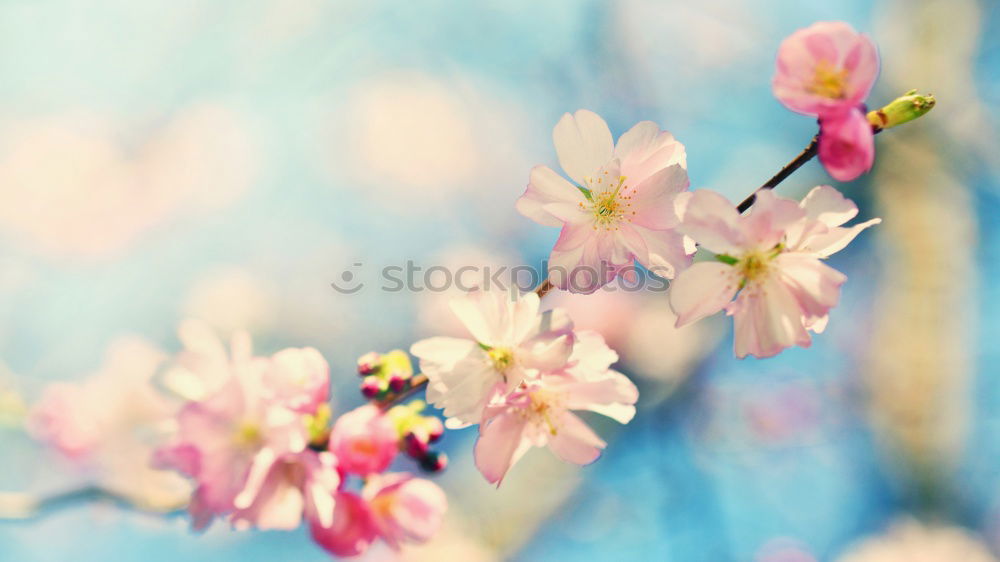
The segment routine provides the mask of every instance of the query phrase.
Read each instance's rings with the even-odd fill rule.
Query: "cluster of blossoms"
[[[841,22],[820,22],[796,32],[783,41],[778,52],[776,73],[773,80],[774,94],[780,102],[793,111],[817,118],[820,124],[819,145],[819,157],[829,174],[840,182],[853,180],[870,169],[874,161],[874,141],[872,127],[867,118],[864,103],[873,86],[879,71],[879,59],[875,45],[867,36],[855,32],[848,24]]]
[[[639,392],[626,376],[609,368],[618,358],[596,331],[575,331],[568,315],[560,309],[541,312],[538,294],[515,295],[499,289],[491,291],[476,290],[452,302],[451,308],[473,339],[434,337],[414,343],[410,353],[419,358],[421,370],[428,377],[427,400],[444,411],[449,429],[479,424],[479,437],[475,449],[475,463],[488,481],[499,484],[513,464],[530,448],[548,446],[561,460],[585,465],[597,459],[606,444],[572,410],[591,410],[626,424],[634,415]]]
[[[184,348],[159,382],[183,402],[167,408],[174,423],[169,442],[156,450],[155,464],[187,475],[194,488],[188,508],[198,529],[221,517],[237,528],[294,529],[306,521],[316,542],[338,557],[361,554],[378,538],[393,546],[430,539],[440,524],[447,503],[443,492],[433,483],[406,472],[387,472],[402,454],[428,473],[445,469],[447,456],[430,448],[449,429],[479,426],[474,462],[487,481],[499,485],[519,459],[533,447],[547,447],[563,461],[585,466],[598,458],[606,444],[574,411],[591,411],[626,424],[635,416],[639,390],[626,376],[611,367],[619,358],[596,331],[578,330],[563,309],[542,310],[541,299],[551,287],[591,294],[618,277],[634,277],[637,264],[671,281],[669,300],[681,326],[724,310],[735,319],[734,354],[770,357],[791,346],[810,346],[811,334],[822,332],[847,277],[822,262],[880,219],[843,226],[858,214],[856,205],[831,186],[816,186],[799,202],[764,189],[738,207],[710,190],[689,191],[685,146],[650,121],[639,122],[615,142],[606,121],[590,110],[563,115],[552,133],[558,159],[569,180],[544,165],[534,168],[516,209],[533,221],[562,229],[550,255],[549,280],[532,293],[478,288],[451,302],[451,309],[468,333],[468,338],[434,337],[415,342],[408,351],[420,361],[418,374],[404,350],[365,354],[357,362],[361,393],[369,402],[334,419],[329,400],[329,367],[319,352],[312,348],[286,349],[267,357],[253,355],[248,335],[236,333],[229,350],[203,325],[188,322],[179,332]],[[871,42],[842,23],[820,23],[792,35],[781,46],[773,85],[776,97],[790,109],[819,118],[818,154],[834,179],[851,180],[872,167],[874,131],[910,120],[932,108],[934,99],[912,93],[867,116],[863,104],[878,72],[878,56]],[[45,426],[71,444],[80,439],[57,415],[44,414]],[[423,415],[424,401],[402,401],[425,387],[426,401],[442,410],[446,421]]]
[[[347,556],[361,553],[378,537],[397,548],[402,542],[422,542],[435,533],[447,504],[444,494],[434,483],[405,473],[386,473],[401,448],[400,425],[414,426],[418,412],[392,416],[370,403],[332,419],[329,398],[329,371],[327,363],[315,348],[285,349],[269,357],[254,356],[246,333],[235,334],[228,353],[221,341],[201,325],[188,323],[180,332],[185,349],[164,376],[164,386],[189,399],[177,414],[177,430],[171,441],[156,451],[155,461],[160,467],[175,469],[193,480],[195,487],[189,507],[195,528],[203,528],[220,516],[237,528],[296,529],[305,519],[315,541],[334,555]]]
[[[684,146],[650,121],[637,124],[614,143],[606,121],[588,110],[565,115],[554,128],[553,138],[559,161],[572,183],[543,165],[532,170],[527,190],[517,203],[518,211],[540,224],[562,227],[551,254],[549,277],[554,286],[574,292],[591,293],[618,277],[633,274],[636,263],[672,281],[669,299],[681,326],[725,309],[735,320],[734,348],[737,356],[770,357],[791,346],[810,346],[812,333],[825,329],[830,309],[836,305],[845,276],[821,261],[845,247],[860,231],[881,221],[874,219],[848,228],[842,225],[859,213],[855,205],[830,186],[817,186],[800,202],[780,197],[767,190],[758,191],[748,214],[716,193],[706,190],[689,191]],[[819,23],[790,35],[781,45],[773,86],[776,97],[791,109],[819,117],[818,154],[833,178],[847,181],[870,169],[874,159],[873,128],[891,127],[920,115],[933,106],[933,99],[911,93],[868,117],[862,103],[873,86],[880,61],[871,40],[842,23]],[[713,261],[692,262],[698,247],[715,254]]]

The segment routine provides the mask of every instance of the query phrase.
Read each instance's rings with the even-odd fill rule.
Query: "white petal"
[[[580,185],[584,185],[586,177],[593,175],[613,157],[613,138],[605,121],[595,113],[580,109],[573,115],[565,114],[554,128],[553,139],[560,164],[567,174]]]
[[[676,325],[679,327],[713,314],[723,309],[732,299],[739,288],[740,277],[737,271],[731,266],[723,263],[706,261],[697,263],[680,273],[671,283],[669,290],[670,305],[678,316]]]
[[[835,227],[829,228],[828,232],[806,238],[799,248],[799,251],[809,252],[813,252],[817,254],[821,257],[827,257],[843,249],[862,231],[871,226],[882,223],[880,218],[876,218],[865,222],[854,225],[850,227]]]
[[[830,227],[835,227],[843,224],[858,214],[858,209],[852,201],[846,198],[836,189],[828,185],[823,185],[813,188],[805,197],[800,204],[809,217],[820,221]]]

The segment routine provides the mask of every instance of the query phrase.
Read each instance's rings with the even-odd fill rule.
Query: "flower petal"
[[[499,484],[515,461],[515,454],[521,445],[526,422],[524,418],[511,413],[503,413],[484,423],[480,426],[480,434],[474,448],[475,464],[488,482]]]
[[[723,263],[709,261],[696,263],[680,273],[671,283],[669,290],[670,304],[677,316],[676,326],[680,327],[720,311],[731,301],[739,288],[740,276],[734,267]]]
[[[593,111],[580,109],[574,115],[564,114],[553,130],[553,139],[560,164],[566,173],[580,185],[584,185],[587,177],[593,175],[613,157],[613,138],[605,121]]]
[[[851,200],[846,198],[836,189],[828,185],[815,186],[803,199],[799,205],[806,211],[807,217],[817,220],[830,227],[836,227],[841,225],[853,218],[858,214],[857,206]]]
[[[630,217],[631,223],[656,230],[663,230],[676,227],[679,222],[675,206],[675,201],[677,194],[687,189],[690,184],[686,170],[677,163],[654,173],[625,194],[631,197],[630,201],[634,214]]]
[[[579,465],[584,465],[592,463],[600,457],[601,451],[607,444],[591,430],[579,417],[568,411],[564,411],[555,419],[556,433],[549,437],[548,446],[556,456],[564,461]]]
[[[735,255],[739,253],[743,245],[743,236],[739,213],[733,204],[720,194],[707,190],[702,189],[691,192],[684,198],[679,200],[681,223],[678,230],[692,238],[697,243],[714,253]]]
[[[854,225],[850,227],[834,227],[829,229],[826,233],[809,237],[800,248],[800,251],[813,252],[821,257],[827,257],[843,249],[862,231],[881,222],[881,218],[875,218],[868,221]]]
[[[563,221],[547,212],[544,206],[553,203],[576,203],[585,201],[584,196],[578,189],[547,166],[535,166],[530,173],[529,183],[525,192],[516,202],[515,207],[522,214],[540,224],[548,226],[561,226]]]

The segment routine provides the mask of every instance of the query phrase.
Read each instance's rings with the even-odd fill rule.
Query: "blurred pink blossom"
[[[856,206],[830,186],[820,186],[813,189],[800,203],[776,196],[769,190],[759,192],[755,203],[748,214],[742,215],[722,196],[707,190],[696,191],[683,201],[681,230],[705,248],[717,254],[717,261],[705,261],[694,264],[675,279],[670,289],[670,302],[678,316],[677,325],[682,326],[724,309],[735,321],[735,353],[739,358],[751,354],[761,358],[771,356],[792,345],[808,347],[812,341],[808,331],[822,332],[826,325],[828,312],[839,301],[840,287],[847,277],[820,261],[842,249],[862,230],[881,221],[877,218],[851,227],[840,227],[858,213]]]
[[[616,146],[607,123],[592,111],[578,110],[574,115],[565,114],[553,130],[553,138],[561,166],[575,184],[568,181],[546,166],[536,166],[531,172],[527,190],[517,203],[518,211],[540,224],[563,228],[549,259],[549,278],[557,287],[579,293],[592,293],[624,272],[637,261],[662,277],[671,278],[690,261],[682,236],[675,231],[678,221],[674,208],[675,196],[688,188],[685,147],[651,121],[640,122],[620,137]]]
[[[820,119],[819,154],[821,162],[830,175],[839,181],[853,180],[870,169],[874,161],[874,142],[873,131],[865,115],[864,102],[873,86],[879,72],[879,57],[875,46],[867,36],[857,33],[848,24],[841,22],[819,22],[807,28],[799,30],[784,40],[779,50],[773,88],[775,95],[788,109]]]
[[[367,404],[344,414],[336,421],[330,434],[329,449],[337,456],[340,468],[345,471],[361,476],[367,476],[384,471],[395,458],[399,445],[399,436],[391,420],[375,405]]]
[[[177,357],[174,368],[164,373],[164,386],[189,400],[178,413],[178,432],[172,442],[156,451],[157,465],[172,468],[194,479],[196,489],[190,505],[196,527],[204,527],[215,517],[236,512],[232,520],[237,524],[253,524],[263,527],[293,528],[299,524],[303,509],[314,510],[323,489],[331,493],[339,484],[332,457],[321,457],[306,448],[310,437],[308,420],[327,399],[328,372],[325,360],[313,349],[286,349],[269,358],[254,356],[248,334],[236,332],[229,353],[208,326],[193,320],[181,325],[180,336],[185,348]]]
[[[309,449],[281,456],[268,448],[261,451],[255,460],[243,488],[234,500],[235,510],[231,518],[236,528],[283,529],[296,529],[300,524],[304,514],[308,520],[324,526],[333,525],[334,498],[341,484],[336,458],[330,452],[319,452]]]
[[[782,104],[792,110],[809,116],[824,117],[845,112],[856,108],[864,102],[873,86],[879,72],[879,58],[875,45],[866,35],[858,33],[845,22],[818,22],[806,28],[798,30],[784,40],[779,48],[775,73],[772,83],[774,94]]]
[[[362,493],[370,507],[374,524],[380,536],[392,547],[397,549],[404,543],[409,542],[422,543],[434,536],[440,528],[443,516],[447,508],[447,499],[443,491],[435,484],[425,479],[415,478],[408,474],[397,473],[383,475],[368,481]]]
[[[58,257],[104,257],[120,253],[133,244],[139,235],[166,223],[179,214],[220,208],[240,196],[254,180],[260,157],[252,140],[252,128],[245,117],[224,105],[208,103],[184,108],[135,144],[127,144],[118,130],[121,126],[96,115],[59,115],[16,124],[0,132],[0,195],[5,203],[0,208],[0,231],[34,250]]]
[[[603,363],[600,351],[585,353],[581,360],[582,368],[576,371],[544,376],[525,385],[487,408],[475,448],[476,465],[489,482],[499,484],[509,469],[532,447],[548,447],[563,461],[581,465],[589,464],[597,459],[606,443],[591,430],[572,410],[590,410],[627,424],[634,415],[638,391],[627,377],[604,366],[603,374],[591,369]]]
[[[96,372],[80,382],[60,382],[47,385],[41,398],[29,411],[28,427],[33,436],[49,444],[68,457],[97,485],[130,498],[139,503],[157,508],[172,508],[182,504],[191,491],[189,485],[175,473],[150,468],[149,459],[153,449],[167,440],[175,428],[173,420],[178,404],[156,391],[152,383],[156,371],[166,358],[164,353],[139,337],[123,337],[114,341],[109,347],[102,365]]]

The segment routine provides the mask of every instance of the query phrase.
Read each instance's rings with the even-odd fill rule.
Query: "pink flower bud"
[[[423,459],[429,451],[429,439],[425,432],[417,429],[406,434],[404,441],[405,451],[407,455],[414,459],[419,460]]]
[[[434,443],[440,440],[444,432],[444,426],[438,417],[427,417],[424,421],[424,427],[428,434],[429,442]]]
[[[373,374],[380,367],[381,357],[377,352],[369,352],[360,357],[357,362],[357,367],[359,375],[364,376]]]
[[[420,460],[420,465],[422,469],[428,472],[440,472],[447,468],[448,462],[448,458],[445,453],[437,451],[430,451]]]
[[[408,377],[405,376],[399,373],[392,373],[388,379],[388,388],[397,393],[402,392],[408,387]]]
[[[361,393],[367,398],[371,399],[376,397],[383,389],[383,381],[375,376],[367,376],[362,382],[360,386]]]

